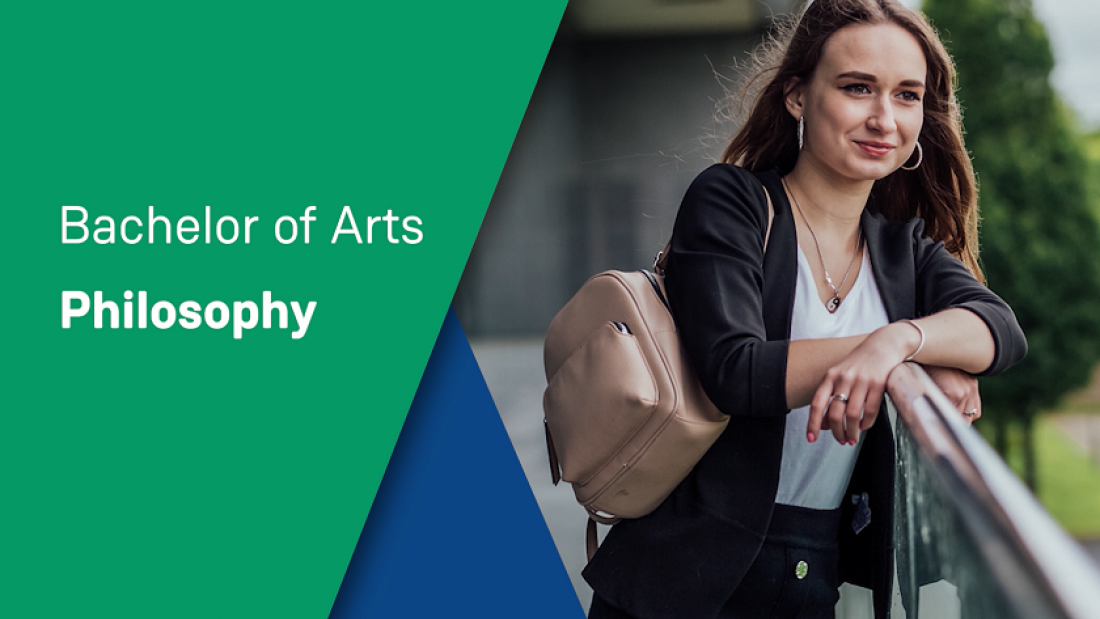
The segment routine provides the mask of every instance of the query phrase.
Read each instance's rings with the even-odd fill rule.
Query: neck
[[[819,233],[854,233],[871,191],[874,181],[856,181],[840,178],[830,170],[825,170],[807,157],[800,157],[794,168],[786,177],[790,191],[794,193],[807,219],[816,230],[820,227]]]

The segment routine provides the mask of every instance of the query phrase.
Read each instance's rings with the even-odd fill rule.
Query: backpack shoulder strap
[[[767,201],[768,215],[768,222],[765,235],[764,244],[765,253],[766,253],[771,232],[772,232],[772,225],[774,218],[774,207],[770,193],[765,186],[764,189]]]
[[[671,248],[671,238],[662,249],[654,256],[653,268],[654,272],[663,276]],[[771,232],[774,215],[774,209],[771,195],[766,186],[761,185],[765,195],[767,203],[768,215],[768,222],[765,233],[764,242],[764,248],[766,253]]]

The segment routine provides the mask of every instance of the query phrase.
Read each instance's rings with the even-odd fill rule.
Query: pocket
[[[544,396],[544,408],[562,468],[562,480],[584,484],[615,456],[653,413],[658,403],[658,392],[654,377],[634,335],[622,332],[609,321],[591,333],[566,360],[551,379]]]

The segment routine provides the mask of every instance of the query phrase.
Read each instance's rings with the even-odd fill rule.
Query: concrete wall
[[[586,38],[568,28],[568,21],[555,40],[455,297],[455,305],[467,333],[472,336],[529,335],[543,333],[556,312],[590,275],[609,268],[628,269],[647,267],[669,236],[681,196],[694,176],[716,159],[735,127],[716,122],[716,107],[730,84],[716,77],[715,71],[734,78],[733,62],[743,60],[758,36],[742,34],[648,38]]]

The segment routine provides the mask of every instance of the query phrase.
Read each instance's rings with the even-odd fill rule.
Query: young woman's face
[[[810,163],[850,180],[876,180],[893,172],[912,158],[909,165],[916,162],[915,147],[923,122],[923,103],[927,66],[924,55],[917,40],[905,30],[893,24],[871,25],[860,24],[841,28],[826,41],[821,59],[810,82],[799,85],[788,94],[787,107],[796,118],[805,117],[804,147],[799,157],[811,157]]]

